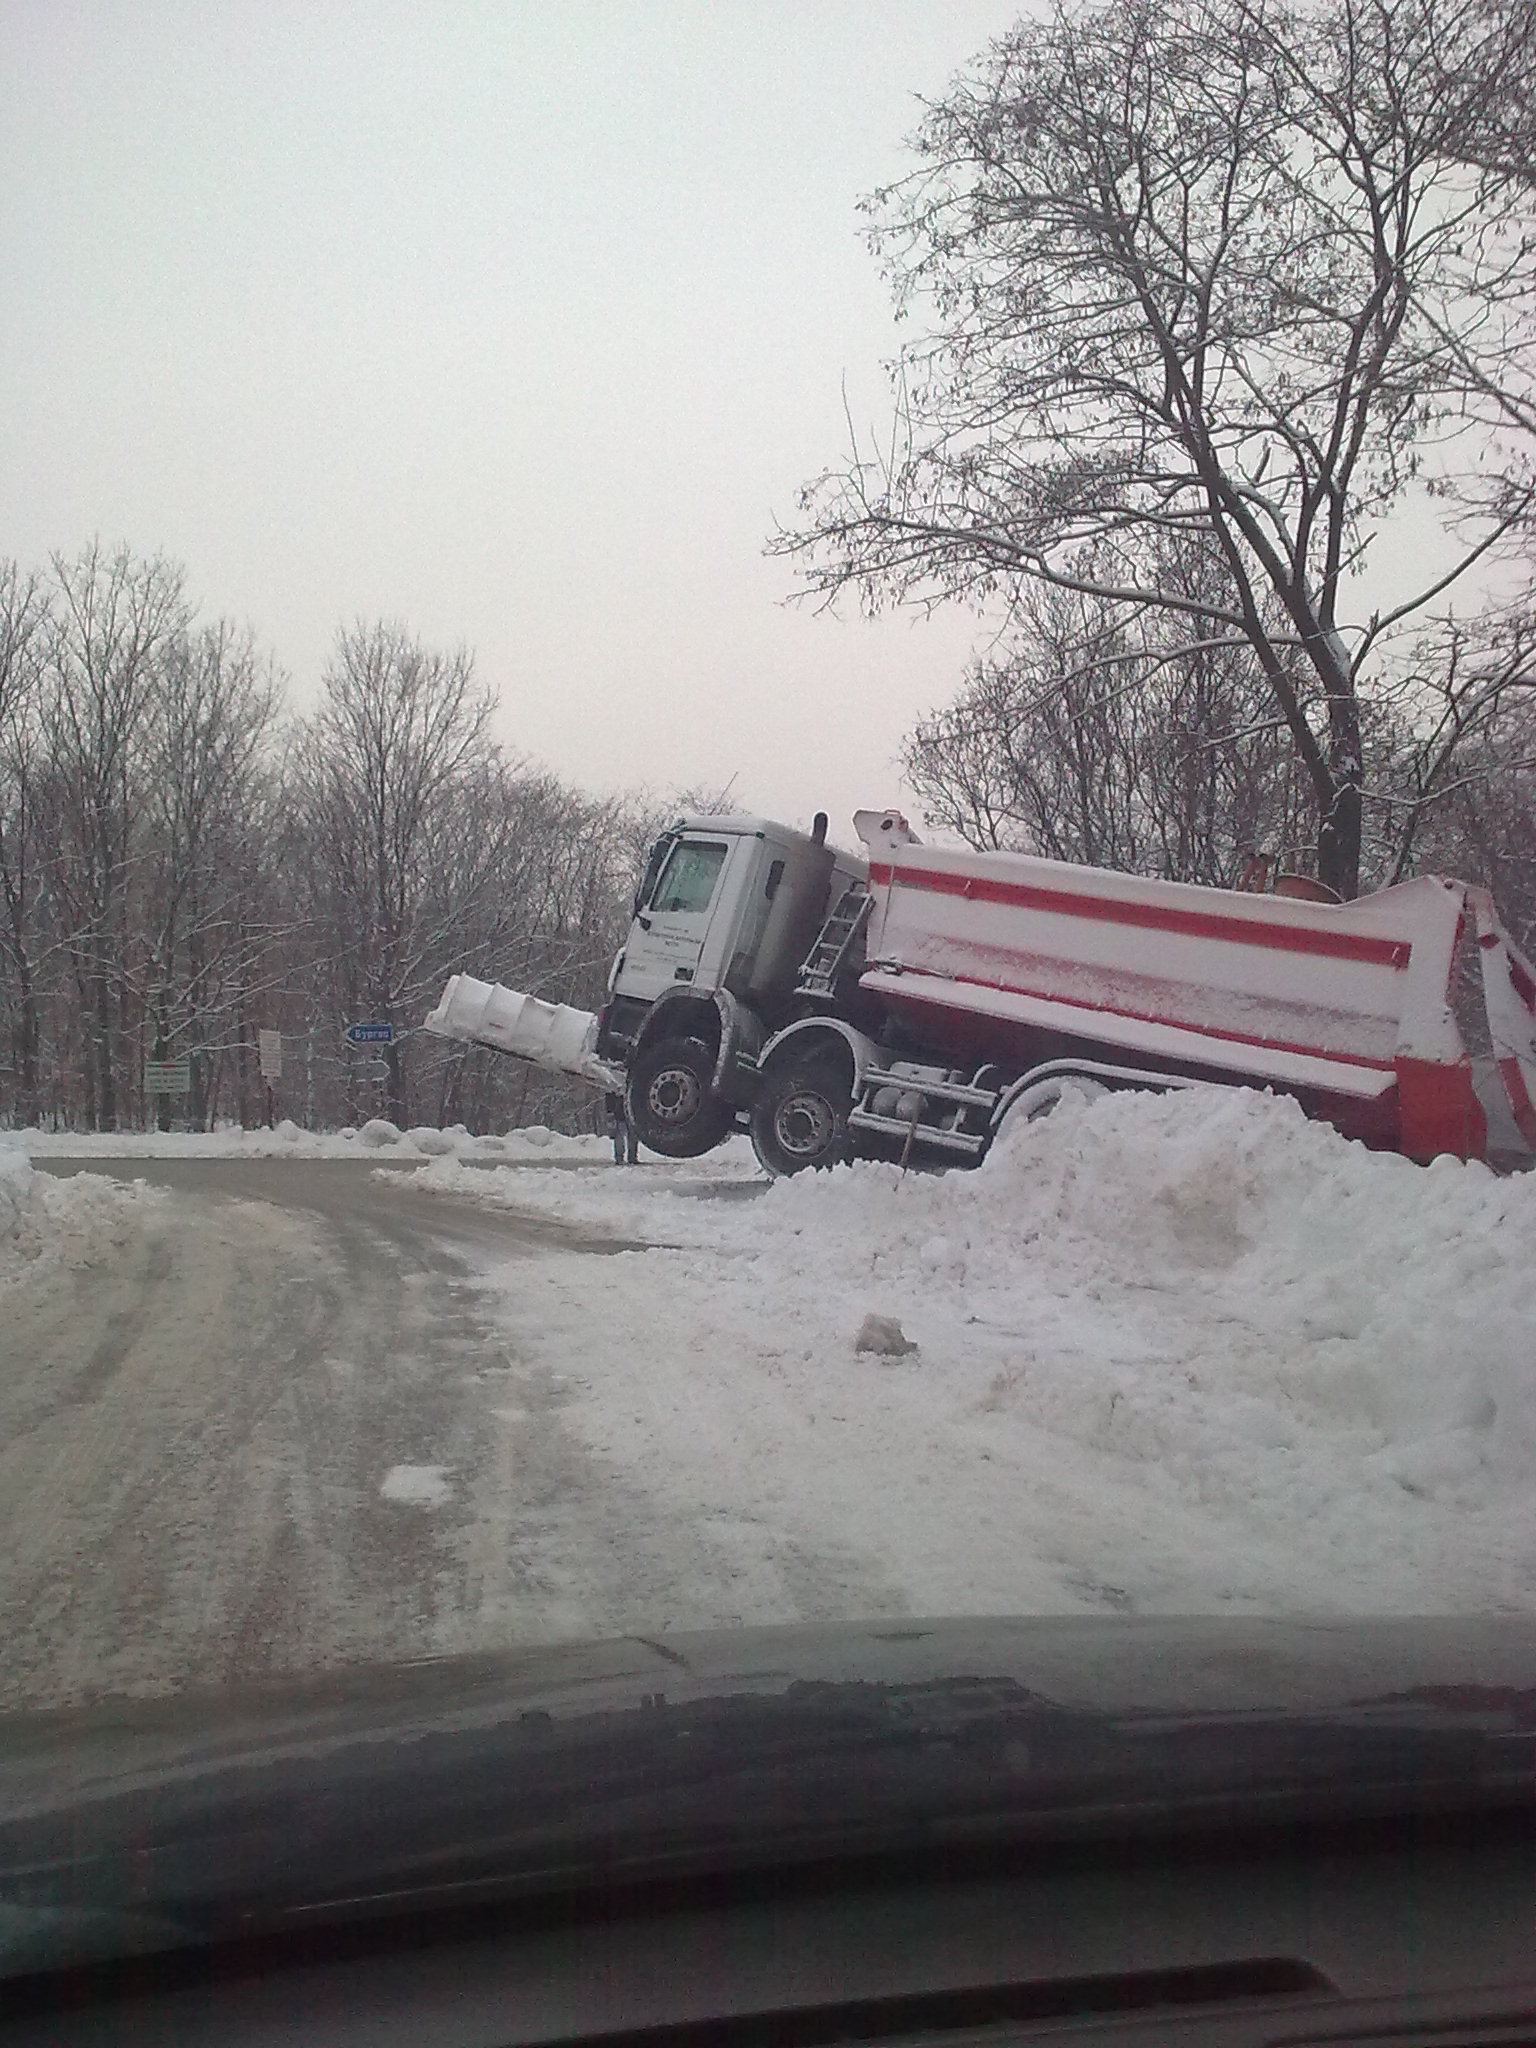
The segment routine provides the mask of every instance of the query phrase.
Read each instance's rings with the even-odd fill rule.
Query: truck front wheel
[[[661,1156],[678,1159],[694,1158],[708,1152],[726,1135],[733,1121],[734,1110],[712,1094],[714,1056],[701,1040],[671,1037],[646,1045],[631,1065],[627,1090],[628,1115],[641,1144]]]
[[[809,1168],[824,1169],[851,1159],[847,1120],[851,1107],[851,1091],[835,1064],[824,1059],[811,1064],[791,1065],[767,1076],[751,1114],[751,1137],[759,1162],[773,1175],[784,1176]]]

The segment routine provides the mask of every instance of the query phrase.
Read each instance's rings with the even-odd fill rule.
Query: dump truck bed
[[[1472,1052],[1455,1016],[1454,981],[1460,948],[1477,947],[1493,1063],[1525,1141],[1536,1146],[1536,979],[1503,930],[1485,893],[1438,877],[1423,877],[1344,905],[1322,904],[1135,877],[1015,854],[912,846],[884,847],[871,864],[872,911],[861,987],[909,1018],[927,1038],[974,1054],[1009,1038],[1020,1060],[1050,1035],[1106,1047],[1144,1064],[1286,1087],[1344,1127],[1422,1158],[1443,1151],[1482,1157],[1487,1123],[1473,1085]]]

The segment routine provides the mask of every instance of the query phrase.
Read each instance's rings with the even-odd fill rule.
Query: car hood
[[[639,1638],[337,1671],[296,1684],[7,1718],[0,1753],[0,1971],[19,1971],[458,1903],[978,1843],[1091,1839],[1224,1826],[1530,1805],[1536,1792],[1536,1621],[1178,1621],[1119,1618],[880,1622]]]

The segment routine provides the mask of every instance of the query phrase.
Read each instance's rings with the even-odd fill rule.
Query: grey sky
[[[842,379],[862,426],[883,413],[881,363],[896,341],[885,288],[859,238],[858,196],[900,169],[916,93],[933,93],[1020,10],[1004,0],[455,0],[413,5],[314,0],[108,4],[5,0],[0,27],[8,115],[0,151],[0,264],[6,307],[0,370],[0,550],[30,563],[99,535],[183,560],[205,610],[248,619],[290,673],[300,702],[311,695],[339,620],[399,615],[430,642],[468,642],[501,692],[506,741],[591,788],[737,780],[742,800],[792,818],[890,800],[901,737],[918,711],[951,695],[977,622],[834,621],[780,605],[791,577],[760,554],[774,515],[790,516],[797,486],[845,447]]]

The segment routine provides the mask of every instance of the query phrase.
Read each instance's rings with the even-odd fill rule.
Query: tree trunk
[[[408,1117],[406,1087],[401,1047],[398,1040],[393,1040],[383,1049],[388,1071],[387,1087],[391,1121],[403,1130],[407,1127]]]
[[[1359,705],[1352,688],[1340,679],[1333,681],[1328,700],[1329,724],[1329,765],[1334,785],[1333,799],[1321,818],[1318,843],[1319,879],[1346,901],[1359,895],[1363,828],[1363,757]]]
[[[1321,816],[1318,837],[1318,879],[1347,902],[1359,895],[1363,813],[1362,794],[1358,779],[1341,780],[1337,783],[1331,807]]]
[[[12,1034],[13,1056],[17,1078],[16,1120],[25,1129],[38,1124],[40,1110],[39,1054],[40,1026],[36,993],[29,965],[24,954],[17,951],[17,1002]]]
[[[162,1092],[155,1098],[154,1109],[155,1127],[162,1132],[169,1132],[172,1126],[171,1098]],[[154,1025],[151,1058],[157,1062],[169,1060],[170,1050],[164,1037],[161,1022],[157,1017]]]

